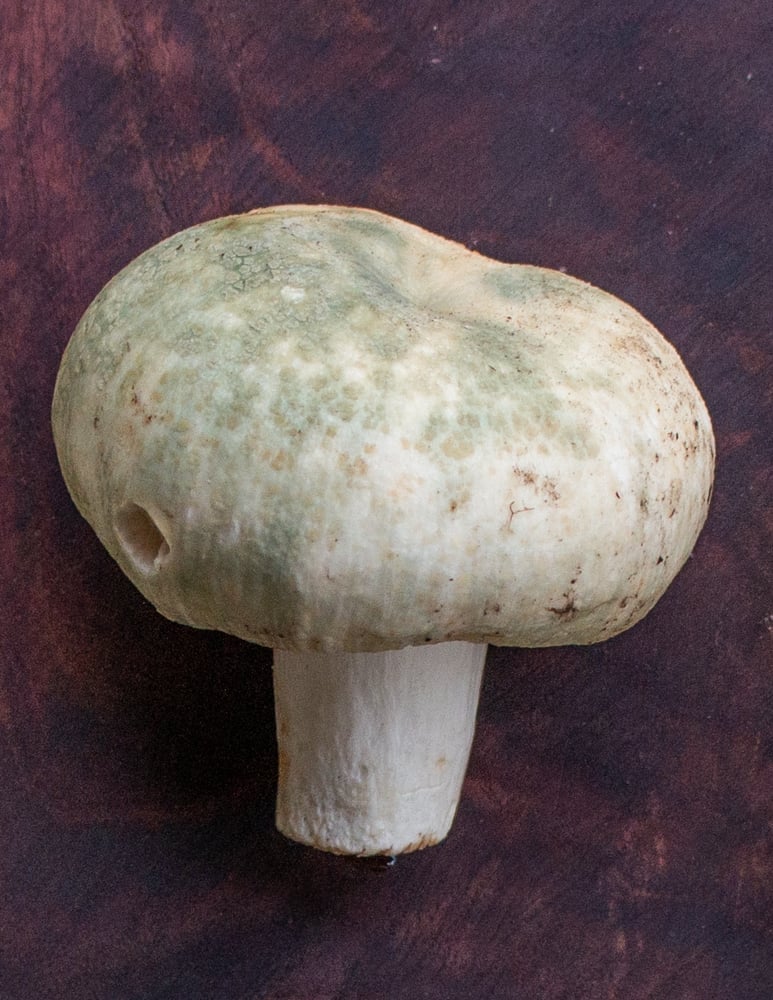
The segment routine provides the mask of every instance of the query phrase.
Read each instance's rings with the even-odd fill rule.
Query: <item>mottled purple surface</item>
[[[256,1000],[260,998],[512,998],[516,1000],[769,1000],[773,995],[773,615],[771,512],[771,176],[773,16],[766,0],[515,3],[199,0],[6,0],[0,9],[0,601],[0,999],[5,1000]],[[629,300],[679,348],[713,412],[719,455],[715,504],[695,554],[656,610],[630,633],[592,649],[492,650],[464,799],[449,841],[388,867],[326,856],[287,843],[272,829],[275,753],[268,654],[226,637],[189,631],[160,619],[122,577],[70,503],[58,472],[47,417],[59,356],[81,312],[112,273],[152,242],[201,219],[272,203],[323,200],[368,206],[398,215],[500,258],[564,268]]]

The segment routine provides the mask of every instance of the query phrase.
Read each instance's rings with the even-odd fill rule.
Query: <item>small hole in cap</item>
[[[115,523],[115,529],[122,547],[127,555],[142,573],[146,574],[159,570],[161,563],[170,555],[170,547],[162,531],[147,510],[135,503],[128,503],[118,513]]]

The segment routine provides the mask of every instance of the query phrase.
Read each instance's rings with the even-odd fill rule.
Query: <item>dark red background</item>
[[[366,0],[3,0],[0,12],[0,580],[3,613],[0,628],[0,996],[3,1000],[432,998],[769,1000],[773,995],[773,599],[771,583],[771,169],[773,16],[767,0],[442,2]],[[272,829],[275,753],[268,654],[223,636],[192,632],[161,620],[121,576],[70,503],[58,472],[47,419],[59,356],[80,314],[108,277],[148,245],[184,226],[219,214],[292,201],[327,201],[378,207],[505,260],[564,268],[632,302],[680,349],[714,416],[719,455],[715,504],[693,557],[653,614],[630,632],[595,649],[492,650],[463,805],[449,841],[389,867],[326,856],[287,843]]]

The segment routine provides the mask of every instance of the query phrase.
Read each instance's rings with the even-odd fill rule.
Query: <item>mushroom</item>
[[[552,270],[496,262],[410,224],[369,210],[327,206],[283,206],[222,218],[185,230],[145,252],[108,283],[84,314],[63,356],[52,407],[58,459],[74,502],[124,572],[165,617],[200,628],[218,629],[273,649],[279,765],[277,825],[289,838],[332,852],[395,855],[439,842],[453,821],[470,749],[487,644],[533,647],[600,642],[632,626],[651,609],[689,556],[707,514],[713,474],[713,437],[707,409],[676,352],[632,307],[583,282]]]

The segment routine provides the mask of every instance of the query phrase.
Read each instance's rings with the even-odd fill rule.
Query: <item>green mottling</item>
[[[449,418],[441,412],[433,412],[425,422],[422,428],[421,439],[422,443],[426,444],[435,442],[439,438],[448,433],[450,426]]]
[[[527,303],[547,297],[559,297],[563,299],[575,298],[575,291],[572,280],[567,278],[559,272],[529,267],[514,268],[510,266],[497,264],[487,269],[484,276],[484,284],[494,291],[503,299],[512,303]],[[577,287],[583,287],[578,281]]]
[[[291,219],[292,238],[280,219],[247,217],[240,226],[231,220],[196,227],[145,253],[98,296],[83,322],[84,338],[92,347],[90,361],[110,380],[122,366],[121,393],[140,377],[144,356],[127,369],[122,344],[131,341],[134,351],[145,339],[180,359],[173,377],[210,398],[203,401],[215,427],[233,426],[234,413],[249,421],[256,393],[278,391],[267,407],[277,428],[306,427],[332,420],[350,422],[358,416],[369,429],[389,419],[384,401],[397,390],[394,364],[404,362],[427,334],[422,308],[407,299],[392,269],[407,255],[405,235],[374,218],[348,218],[345,225],[327,231],[323,222],[299,217]],[[409,369],[417,388],[430,384],[435,367],[459,387],[460,402],[454,413],[440,404],[417,430],[416,440],[425,445],[454,435],[456,440],[475,437],[484,408],[487,427],[507,435],[538,432],[547,419],[553,420],[567,443],[587,439],[587,433],[559,403],[551,388],[556,372],[524,365],[521,355],[540,356],[540,335],[491,321],[468,319],[457,327],[455,335],[438,341],[424,371]],[[550,283],[498,267],[485,271],[483,281],[511,301],[539,296]],[[336,353],[348,336],[367,369],[367,382],[379,392],[364,399],[363,382],[348,380]],[[244,380],[240,373],[248,365],[271,366],[277,353],[311,368],[307,376],[285,364],[277,376]],[[303,289],[302,301],[284,302],[279,291],[285,285]],[[214,393],[209,385],[226,374],[229,392]],[[386,247],[386,258],[377,252],[380,245]]]
[[[395,252],[405,253],[407,243],[405,235],[396,228],[385,226],[381,219],[367,215],[357,216],[349,215],[346,221],[346,228],[351,232],[358,233],[366,238],[368,247],[372,249],[372,241],[376,241],[389,244]]]
[[[105,503],[103,536],[118,559],[122,556],[110,531],[111,505],[148,497],[160,508],[190,517],[195,538],[180,558],[176,586],[187,602],[182,610],[151,581],[137,581],[168,614],[211,625],[213,610],[256,615],[236,633],[278,638],[296,628],[316,643],[339,608],[319,594],[311,606],[303,573],[305,551],[310,545],[332,546],[350,530],[341,500],[360,490],[368,517],[353,530],[355,551],[373,523],[392,523],[425,483],[432,498],[451,485],[421,529],[431,543],[447,515],[458,524],[474,490],[487,491],[473,467],[476,454],[485,450],[488,462],[502,461],[507,472],[518,448],[549,456],[551,470],[596,459],[602,446],[599,416],[613,387],[614,361],[578,351],[578,314],[587,314],[599,294],[563,275],[493,264],[378,217],[342,211],[247,216],[198,226],[144,253],[101,292],[78,327],[60,377],[60,422],[81,420],[82,447],[94,451],[100,501],[74,473],[68,480],[84,511]],[[399,560],[383,553],[368,571],[380,593],[400,593]],[[382,636],[377,598],[360,594],[359,626]],[[491,519],[497,532],[510,523],[508,504],[525,488],[515,480]],[[366,473],[371,464],[382,476],[383,495],[371,493]],[[86,379],[94,399],[82,420],[76,412]],[[217,547],[216,533],[235,533],[224,556]],[[117,429],[125,436],[117,441],[104,437]],[[406,615],[416,602],[406,593]],[[324,623],[306,623],[312,611]],[[561,589],[543,602],[560,601]],[[606,298],[598,308],[605,323]]]
[[[595,641],[633,623],[669,581],[663,567],[651,586],[645,571],[666,550],[671,574],[683,563],[704,513],[710,482],[711,432],[706,412],[674,353],[637,314],[595,289],[555,272],[498,264],[404,223],[360,210],[294,206],[202,224],[150,249],[116,277],[93,301],[68,347],[58,378],[53,417],[58,454],[71,493],[108,548],[145,595],[169,617],[276,645],[376,649],[427,639],[470,638],[528,645]],[[116,529],[116,516],[128,501],[163,516],[170,535],[170,561],[152,573],[139,569]],[[683,444],[699,428],[689,466],[701,469],[700,500],[686,506],[687,481],[676,517],[669,517],[674,483],[684,471]],[[597,582],[578,572],[580,547],[572,526],[580,526],[583,547],[602,560]],[[646,586],[615,619],[618,581],[636,578]],[[571,594],[578,614],[560,616]],[[492,629],[492,604],[503,605]]]

